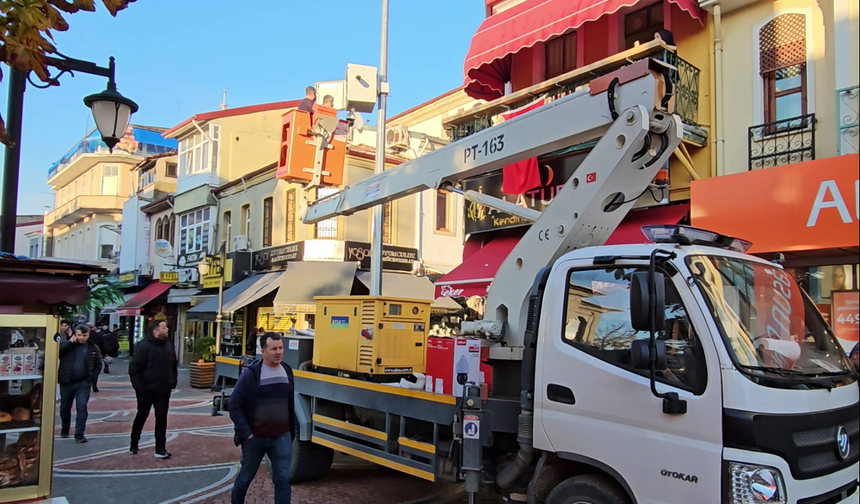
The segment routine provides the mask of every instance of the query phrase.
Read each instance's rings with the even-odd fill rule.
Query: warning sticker
[[[477,415],[464,415],[464,419],[463,434],[465,439],[480,439],[480,421]]]

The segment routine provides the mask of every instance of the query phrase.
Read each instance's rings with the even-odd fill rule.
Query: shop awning
[[[163,284],[159,282],[155,282],[150,284],[127,301],[115,309],[115,313],[119,316],[137,316],[141,313],[141,308],[166,292],[171,286],[171,284]]]
[[[382,279],[382,295],[392,297],[411,299],[420,299],[430,301],[434,300],[434,286],[432,282],[425,277],[419,277],[406,273],[383,272]],[[369,289],[371,284],[371,271],[360,271],[356,274],[356,278]]]
[[[436,297],[462,297],[485,296],[494,277],[501,264],[517,244],[520,238],[516,236],[507,236],[494,239],[465,260],[462,264],[441,278],[436,283]],[[641,226],[676,224],[684,218],[690,210],[687,203],[630,212],[604,244],[609,245],[647,243],[641,230]]]
[[[259,275],[255,275],[245,279],[223,292],[221,310],[222,316],[229,316],[236,311],[272,292],[280,286],[280,280],[285,272],[279,271]],[[188,310],[186,318],[190,321],[214,321],[218,311],[218,300],[216,296]]]
[[[192,302],[192,298],[200,292],[200,290],[196,288],[190,288],[184,289],[172,288],[168,294],[168,303],[175,304],[184,304]]]
[[[315,312],[316,304],[313,297],[320,296],[347,296],[351,293],[358,263],[352,262],[290,262],[288,267],[280,282],[280,287],[274,301],[274,308],[276,313],[289,313],[298,311],[307,312]]]
[[[511,64],[511,55],[523,49],[575,29],[586,23],[615,12],[621,8],[635,5],[642,0],[527,0],[522,3],[485,19],[473,37],[464,64],[464,90],[470,96],[476,99],[493,100],[504,95],[505,83],[510,80]],[[694,0],[669,0],[704,24],[707,15]]]

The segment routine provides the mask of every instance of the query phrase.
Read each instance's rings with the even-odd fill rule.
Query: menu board
[[[855,290],[851,291],[832,291],[831,318],[831,323],[834,333],[837,338],[846,342],[856,343],[860,337],[860,291]]]

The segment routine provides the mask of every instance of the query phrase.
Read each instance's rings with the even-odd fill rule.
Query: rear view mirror
[[[643,339],[639,340],[634,340],[631,345],[631,365],[636,369],[646,370],[650,369],[649,340]],[[655,370],[666,370],[666,355],[665,342],[662,340],[655,340],[655,355],[656,353]]]
[[[637,331],[650,331],[652,327],[651,319],[654,318],[653,328],[657,331],[663,329],[665,314],[665,282],[664,275],[658,272],[654,272],[654,297],[653,302],[654,308],[653,313],[651,307],[652,302],[648,280],[649,276],[648,272],[635,272],[632,277],[630,287],[630,316],[632,328]]]

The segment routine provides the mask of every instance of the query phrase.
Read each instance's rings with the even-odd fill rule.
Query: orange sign
[[[836,337],[841,340],[852,342],[857,342],[860,337],[860,291],[831,291],[832,301],[831,308],[832,312],[831,319],[832,328]]]
[[[693,226],[748,240],[753,243],[750,253],[785,252],[848,247],[857,247],[860,240],[858,225],[860,218],[860,182],[857,177],[860,158],[855,154],[695,181],[691,184],[691,222]]]

